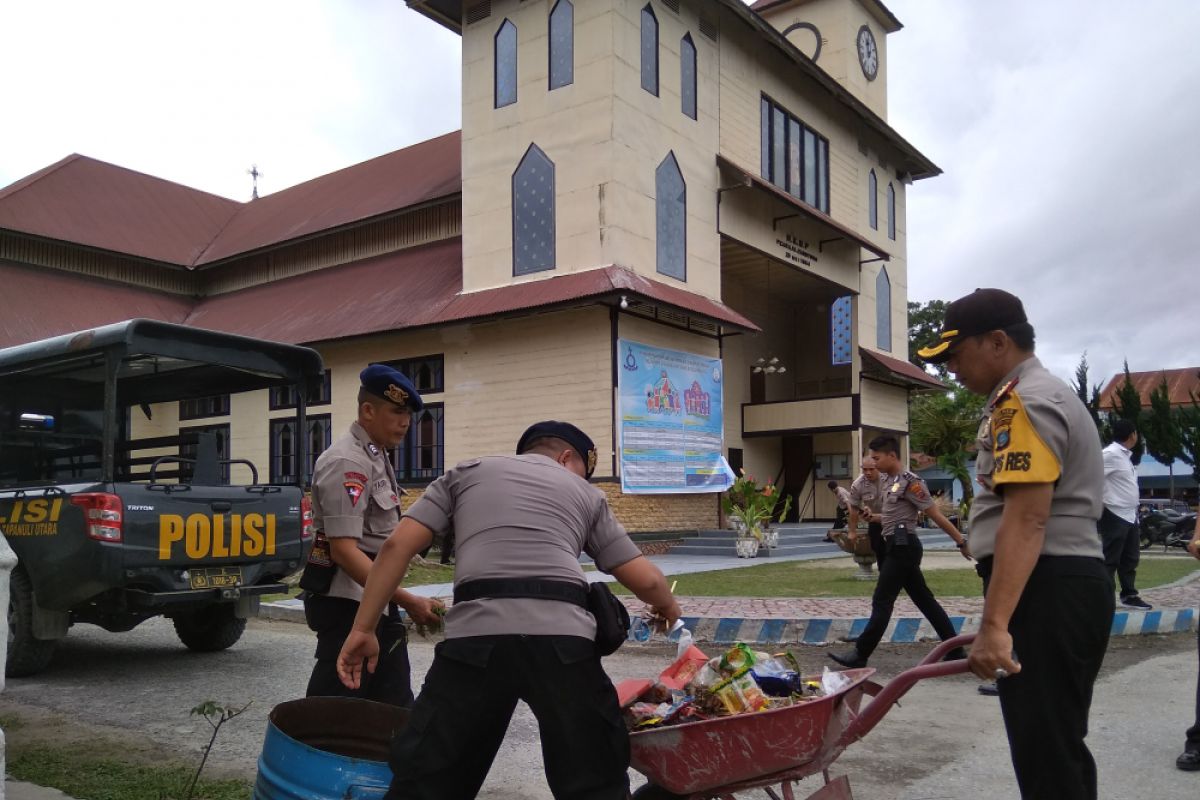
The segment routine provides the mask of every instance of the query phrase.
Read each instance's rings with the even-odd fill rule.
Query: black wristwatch
[[[956,547],[960,550],[967,547],[968,543],[966,537],[960,542],[956,543]]]

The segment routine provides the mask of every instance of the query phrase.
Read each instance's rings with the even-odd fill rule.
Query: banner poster
[[[723,370],[721,360],[620,339],[618,357],[619,456],[622,490],[627,493],[700,493],[725,491],[732,484],[732,476],[723,456]]]

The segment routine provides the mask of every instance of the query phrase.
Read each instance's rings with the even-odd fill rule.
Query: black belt
[[[455,586],[453,600],[455,604],[483,598],[527,598],[556,600],[571,603],[587,609],[588,588],[573,582],[541,579],[497,578],[495,579],[478,579],[464,582]]]

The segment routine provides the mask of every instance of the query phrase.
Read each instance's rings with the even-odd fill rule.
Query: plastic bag
[[[836,693],[852,683],[852,680],[842,672],[830,670],[827,666],[823,671],[821,683],[822,689],[825,695],[831,695]]]

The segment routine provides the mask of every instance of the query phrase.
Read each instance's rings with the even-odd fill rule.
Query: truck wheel
[[[40,672],[47,667],[53,655],[57,642],[53,640],[39,640],[34,637],[33,630],[34,603],[32,582],[24,570],[19,568],[11,572],[8,617],[8,648],[6,666],[6,676],[11,678],[28,676]]]
[[[173,622],[176,633],[183,644],[191,650],[201,652],[213,652],[227,649],[239,640],[246,626],[246,620],[235,617],[233,604],[222,604],[208,607],[192,612],[175,616]]]

